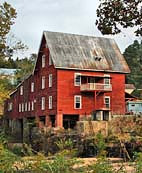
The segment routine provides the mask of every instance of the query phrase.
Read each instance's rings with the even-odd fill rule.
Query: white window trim
[[[20,95],[23,95],[23,86],[20,86]]]
[[[24,103],[20,104],[22,105],[22,109],[21,112],[24,112]]]
[[[34,101],[32,101],[31,104],[31,109],[33,112],[34,108]]]
[[[74,98],[74,109],[82,109],[82,96],[80,95],[75,95]],[[79,97],[80,99],[80,108],[76,108],[76,98]]]
[[[80,86],[81,84],[81,73],[75,73],[74,76],[74,86]],[[76,77],[79,76],[80,76],[80,83],[78,85],[76,82]]]
[[[14,103],[10,102],[8,104],[8,111],[12,111],[13,104]]]
[[[104,77],[109,77],[107,79],[109,78],[109,84],[108,85],[110,85],[110,75],[106,74],[104,74]],[[104,84],[106,84],[107,85],[105,82],[105,79],[107,78],[104,78]]]
[[[49,109],[52,109],[53,105],[53,101],[52,96],[49,96]]]
[[[52,87],[52,74],[49,74],[49,87]]]
[[[42,55],[42,68],[46,67],[45,66],[45,55]]]
[[[104,99],[104,103],[106,107],[106,104],[105,99],[108,98],[109,100],[109,107],[107,108],[110,108],[110,96],[105,96]]]
[[[31,92],[34,92],[34,82],[32,82],[31,85]]]
[[[30,111],[30,110],[31,105],[29,101],[28,103],[28,111]]]
[[[41,86],[42,84],[41,88],[44,89],[45,89],[45,76],[42,76]]]
[[[21,112],[21,104],[19,102],[19,106],[18,109],[19,107],[19,112]]]
[[[41,100],[41,110],[45,110],[45,97],[42,97]]]

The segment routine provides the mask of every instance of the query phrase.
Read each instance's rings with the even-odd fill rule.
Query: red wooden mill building
[[[125,114],[125,75],[130,72],[129,68],[125,60],[115,42],[113,39],[78,35],[45,31],[43,34],[35,67],[33,73],[17,87],[15,91],[10,95],[10,99],[7,100],[5,106],[5,115],[10,120],[16,120],[20,122],[22,127],[24,119],[36,119],[44,125],[48,127],[56,127],[73,128],[77,121],[90,116],[95,120],[109,120],[112,114]]]

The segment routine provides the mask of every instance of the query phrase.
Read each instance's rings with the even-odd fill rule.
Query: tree
[[[97,10],[97,14],[98,20],[96,20],[96,24],[101,33],[105,35],[106,34],[117,34],[121,32],[121,28],[123,27],[124,28],[132,27],[136,26],[136,28],[135,32],[136,36],[142,36],[142,0],[100,0],[101,3],[100,4]]]
[[[127,75],[127,83],[133,83],[136,87],[137,88],[141,88],[142,86],[141,82],[142,74],[142,41],[140,44],[136,39],[133,44],[130,45],[125,49],[124,54],[123,54],[130,68],[131,72],[131,73]],[[137,90],[135,93],[136,96],[139,96],[139,92]]]
[[[26,46],[19,40],[13,35],[15,34],[10,34],[11,27],[14,23],[14,21],[17,15],[16,11],[11,5],[6,2],[2,3],[4,4],[0,4],[0,62],[6,63],[4,62],[6,62],[5,58],[11,58],[16,51],[27,49],[27,46]]]
[[[33,67],[34,69],[35,62],[37,55],[35,54],[31,54],[31,56],[29,58],[19,59],[16,60],[17,68],[18,68],[15,75],[17,82],[17,84],[21,82],[33,72]]]
[[[14,90],[14,87],[7,78],[4,78],[0,77],[0,115],[4,114],[3,113],[3,106],[4,102],[8,97],[9,99],[9,94],[12,90],[13,88]]]
[[[10,31],[11,27],[14,23],[14,19],[15,19],[17,14],[15,9],[12,7],[11,6],[11,5],[6,2],[5,2],[1,5],[0,6],[0,57],[4,57],[6,53],[5,51],[7,46],[6,45],[6,37],[7,35]]]

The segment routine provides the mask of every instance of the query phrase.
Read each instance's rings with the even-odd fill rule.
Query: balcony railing
[[[81,84],[80,89],[82,91],[96,91],[94,90],[99,91],[112,91],[112,85],[111,84],[107,84],[95,83],[89,83],[85,84]]]

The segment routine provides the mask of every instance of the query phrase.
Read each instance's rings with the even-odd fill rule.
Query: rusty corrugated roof
[[[46,41],[47,47],[48,47],[54,64],[56,68],[78,69],[81,70],[103,71],[108,71],[124,73],[129,73],[130,71],[128,66],[124,58],[116,44],[114,40],[112,39],[97,37],[79,35],[62,33],[52,32],[45,31],[44,34]]]

